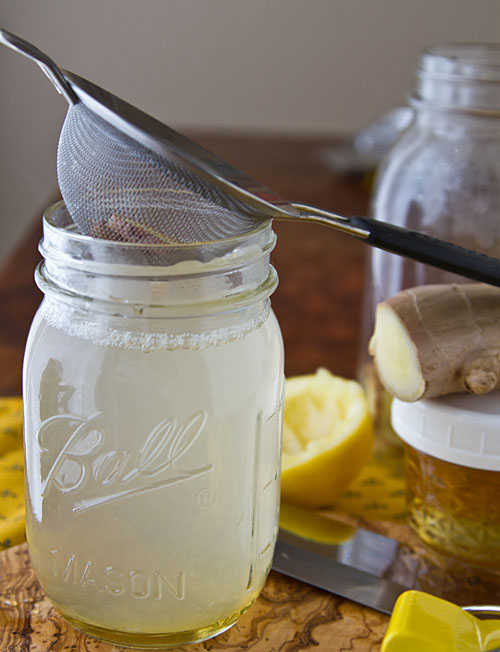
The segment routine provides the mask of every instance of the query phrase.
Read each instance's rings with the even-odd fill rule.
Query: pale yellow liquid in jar
[[[33,566],[46,593],[65,616],[87,632],[117,643],[149,647],[200,640],[225,629],[256,599],[270,567],[277,527],[282,380],[282,345],[274,315],[268,311],[261,319],[207,339],[195,336],[173,340],[162,334],[151,336],[90,328],[68,312],[47,302],[36,318],[28,344],[25,371],[26,418],[28,499],[27,504],[27,534]]]

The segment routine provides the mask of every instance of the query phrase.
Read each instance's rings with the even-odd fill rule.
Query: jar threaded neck
[[[417,71],[417,86],[411,97],[412,104],[431,108],[461,110],[467,112],[487,113],[500,116],[500,44],[492,43],[452,43],[429,48],[422,53]]]

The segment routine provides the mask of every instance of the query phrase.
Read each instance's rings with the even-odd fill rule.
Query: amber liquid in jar
[[[405,444],[408,493],[409,519],[410,525],[422,540],[431,546],[458,559],[478,565],[500,569],[500,472],[468,467],[441,460]]]

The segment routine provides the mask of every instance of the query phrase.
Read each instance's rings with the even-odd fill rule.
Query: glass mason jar
[[[220,242],[197,245],[144,245],[97,240],[78,234],[61,203],[46,211],[41,252],[45,259],[37,269],[36,280],[45,295],[29,333],[24,366],[27,536],[33,567],[48,597],[65,617],[83,631],[113,643],[143,647],[159,647],[202,640],[225,630],[257,599],[271,565],[278,524],[283,378],[283,349],[280,331],[269,301],[278,279],[268,259],[276,241],[269,222],[248,234]]]
[[[425,233],[496,257],[500,257],[500,45],[486,44],[449,44],[435,47],[423,52],[417,72],[417,86],[409,100],[414,112],[414,120],[393,147],[378,170],[371,202],[371,217]],[[372,332],[376,305],[404,288],[431,283],[464,282],[468,279],[376,249],[368,251],[363,312],[360,376],[369,396],[372,409],[383,431],[389,428],[390,398],[382,391],[367,352],[368,341]]]

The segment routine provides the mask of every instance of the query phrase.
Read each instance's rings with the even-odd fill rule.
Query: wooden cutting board
[[[318,652],[378,652],[389,621],[387,616],[294,580],[272,571],[257,601],[230,630],[203,643],[181,646],[173,650],[191,652],[295,652],[312,649]],[[26,543],[0,552],[0,652],[108,652],[129,649],[100,642],[77,631],[59,615],[43,592],[32,569]],[[461,605],[482,604],[500,604],[500,572],[476,568],[441,555],[422,544],[406,525],[379,521],[366,522],[358,518],[351,518],[352,525],[369,529],[399,542],[395,558],[384,574],[387,579],[434,594]]]
[[[257,602],[240,619],[233,628],[215,638],[203,643],[175,648],[192,652],[212,651],[293,652],[313,648],[319,652],[347,650],[353,652],[378,651],[387,627],[388,617],[281,575],[272,571]],[[127,649],[100,642],[77,631],[60,616],[46,597],[37,581],[30,563],[26,543],[0,553],[0,651],[5,652],[108,652]]]

